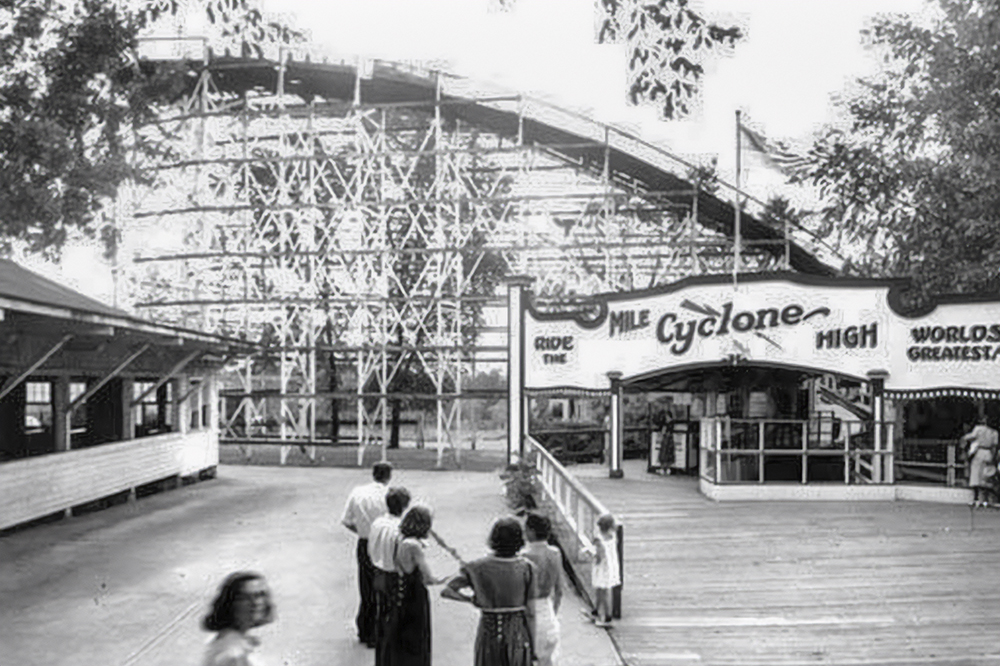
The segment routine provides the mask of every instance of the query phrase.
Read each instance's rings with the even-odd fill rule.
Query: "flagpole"
[[[737,287],[738,273],[740,268],[741,246],[742,242],[741,235],[741,213],[740,206],[741,174],[741,112],[738,108],[735,113],[736,117],[736,169],[735,176],[734,235],[733,280],[734,291]]]

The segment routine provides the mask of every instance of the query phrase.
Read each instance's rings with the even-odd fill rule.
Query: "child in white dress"
[[[611,603],[612,588],[621,584],[620,571],[615,525],[615,520],[611,514],[605,514],[599,517],[597,524],[599,531],[594,540],[595,550],[591,583],[595,593],[595,625],[603,627],[610,627],[612,618]]]

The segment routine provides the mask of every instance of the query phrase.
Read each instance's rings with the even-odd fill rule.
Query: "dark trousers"
[[[384,661],[384,642],[398,583],[398,573],[381,570],[375,566],[373,582],[376,604],[376,651],[375,662],[376,666],[381,666]]]
[[[358,539],[357,551],[358,571],[360,605],[356,620],[359,640],[371,646],[375,644],[377,633],[377,620],[376,615],[377,611],[373,581],[375,569],[368,554],[368,539]]]

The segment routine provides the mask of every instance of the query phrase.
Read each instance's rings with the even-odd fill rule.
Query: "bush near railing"
[[[510,509],[517,515],[522,516],[528,512],[537,508],[542,491],[538,478],[538,469],[533,465],[523,460],[509,465],[501,472],[500,477],[504,484],[505,498]]]

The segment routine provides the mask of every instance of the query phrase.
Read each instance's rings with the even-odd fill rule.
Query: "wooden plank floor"
[[[965,506],[906,502],[713,502],[699,494],[695,478],[646,474],[644,461],[626,461],[625,479],[612,480],[596,465],[571,468],[625,525],[623,616],[611,632],[628,664],[633,666],[688,665],[899,664],[1000,664],[1000,511]]]

